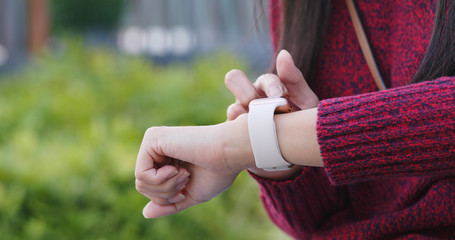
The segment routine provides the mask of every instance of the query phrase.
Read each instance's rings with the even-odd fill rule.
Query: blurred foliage
[[[150,220],[144,219],[141,213],[147,199],[135,191],[133,176],[136,154],[144,132],[151,125],[193,125],[212,124],[224,121],[226,107],[233,99],[223,85],[224,73],[233,68],[245,68],[245,64],[237,58],[224,54],[199,59],[189,65],[155,66],[146,60],[117,55],[107,50],[86,48],[78,40],[65,43],[64,50],[47,54],[33,61],[23,72],[3,78],[0,83],[0,239],[266,239],[282,239],[283,235],[270,223],[260,204],[256,182],[243,173],[229,190],[213,200],[171,216]]]
[[[125,3],[125,0],[95,0],[97,1],[89,0],[51,0],[52,25],[55,30],[60,31],[62,30],[72,32],[78,32],[95,28],[96,29],[104,29],[108,30],[117,25],[121,17]]]

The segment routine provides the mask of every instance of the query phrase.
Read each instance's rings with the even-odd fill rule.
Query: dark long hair
[[[331,0],[320,0],[316,1],[310,0],[283,0],[282,5],[282,21],[279,45],[278,49],[287,49],[295,58],[295,63],[300,69],[311,86],[314,80],[313,73],[324,39],[331,7]],[[438,0],[432,36],[424,56],[417,71],[409,82],[412,83],[420,82],[437,78],[443,76],[451,76],[455,75],[455,0]]]

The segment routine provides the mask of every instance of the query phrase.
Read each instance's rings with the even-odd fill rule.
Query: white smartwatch
[[[283,158],[279,147],[274,120],[274,113],[276,108],[287,104],[287,100],[283,98],[265,98],[261,99],[252,100],[249,105],[248,124],[249,137],[255,160],[255,163],[258,168],[262,168],[267,171],[275,171],[288,170],[292,165]]]

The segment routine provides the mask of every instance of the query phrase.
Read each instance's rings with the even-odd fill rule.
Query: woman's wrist
[[[254,157],[250,142],[248,131],[248,119],[247,114],[242,114],[232,121],[230,121],[220,124],[221,130],[221,134],[222,144],[224,159],[227,165],[233,170],[239,172],[248,168],[255,167]]]
[[[248,123],[247,125],[248,118],[246,113],[238,117],[234,120],[221,124],[222,130],[221,136],[227,136],[223,142],[223,152],[228,166],[235,171],[240,171],[247,169],[252,173],[260,177],[276,180],[281,180],[288,179],[295,175],[302,167],[296,165],[285,171],[267,171],[256,167],[253,153],[252,151],[248,133]]]

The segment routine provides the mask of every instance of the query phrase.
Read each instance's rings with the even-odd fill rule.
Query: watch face
[[[287,104],[287,100],[285,98],[277,97],[275,98],[266,98],[256,99],[250,102],[250,106],[255,105],[271,104],[275,104],[279,106]]]

